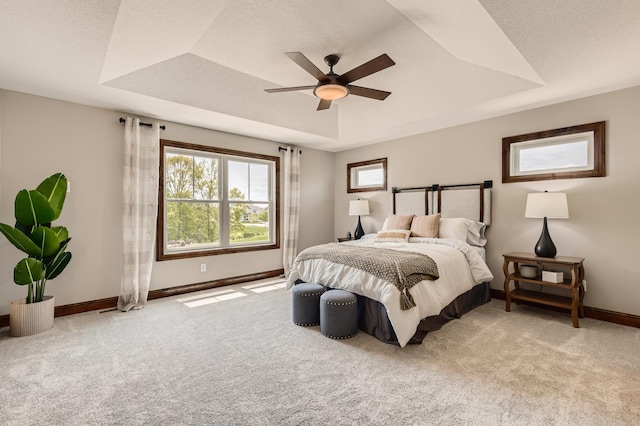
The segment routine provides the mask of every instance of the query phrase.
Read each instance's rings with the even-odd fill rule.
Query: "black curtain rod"
[[[152,127],[152,124],[150,123],[146,123],[140,122],[139,125],[142,126]],[[120,117],[119,120],[120,123],[125,123],[127,119]],[[166,128],[165,124],[158,127],[162,130],[165,130]]]
[[[280,150],[278,151],[286,151],[290,148],[282,147],[277,148]],[[302,154],[302,150],[300,150],[299,153]]]

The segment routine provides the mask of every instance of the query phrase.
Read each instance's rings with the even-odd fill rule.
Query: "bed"
[[[477,184],[449,185],[435,185],[405,188],[393,188],[392,214],[387,217],[380,232],[366,235],[360,240],[310,247],[298,255],[287,275],[287,288],[301,282],[315,282],[330,288],[340,288],[358,295],[358,320],[360,329],[384,342],[401,346],[421,343],[428,332],[439,329],[446,323],[489,301],[489,282],[494,278],[484,261],[485,229],[490,223],[491,180]]]

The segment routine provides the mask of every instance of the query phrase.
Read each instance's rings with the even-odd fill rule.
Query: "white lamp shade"
[[[351,200],[349,206],[349,216],[356,216],[369,215],[369,205],[368,200]]]
[[[542,193],[532,193],[528,194],[526,206],[525,217],[530,218],[569,218],[567,198],[565,193],[553,193],[546,192]]]

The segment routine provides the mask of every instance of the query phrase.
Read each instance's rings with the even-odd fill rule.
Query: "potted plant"
[[[27,297],[10,303],[10,335],[15,336],[31,335],[53,328],[54,309],[55,305],[53,296],[45,296],[45,286],[47,281],[56,277],[66,268],[72,256],[66,249],[70,240],[67,229],[62,226],[51,226],[52,222],[60,217],[67,192],[67,179],[63,174],[57,173],[46,179],[34,190],[20,190],[15,199],[15,227],[0,222],[0,232],[17,248],[28,255],[17,263],[14,269],[14,282],[19,285],[27,286]]]

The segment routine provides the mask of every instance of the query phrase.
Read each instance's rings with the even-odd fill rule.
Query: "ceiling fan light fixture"
[[[347,87],[337,84],[330,83],[318,86],[314,90],[314,95],[321,99],[328,100],[335,100],[340,99],[345,97],[350,93]]]

